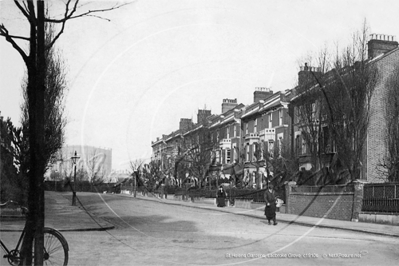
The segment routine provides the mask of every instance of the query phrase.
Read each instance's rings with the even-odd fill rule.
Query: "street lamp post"
[[[136,170],[136,172],[135,170],[133,174],[134,176],[134,197],[136,197],[137,191],[137,182],[138,174],[138,170]]]
[[[76,165],[77,161],[79,158],[77,155],[77,153],[75,150],[74,156],[71,157],[72,163],[73,161],[74,169],[74,180],[73,193],[72,202],[72,206],[76,206],[76,167],[77,169]]]

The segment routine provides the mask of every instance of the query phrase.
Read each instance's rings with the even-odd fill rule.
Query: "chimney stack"
[[[181,118],[180,120],[179,127],[180,131],[184,133],[185,132],[186,132],[192,128],[193,123],[191,119],[187,118]]]
[[[237,104],[237,99],[223,99],[222,108],[221,114],[222,112],[222,114],[232,109],[239,104]]]
[[[207,119],[206,118],[212,115],[211,112],[211,110],[203,110],[199,109],[197,115],[197,123],[200,124],[205,124],[207,123]]]
[[[321,74],[321,69],[320,67],[316,67],[308,66],[308,64],[306,62],[305,65],[300,67],[300,70],[298,74],[298,86],[301,87],[307,85],[305,86],[310,86],[316,83],[315,75],[317,77],[320,77],[322,73]]]
[[[395,39],[395,36],[382,34],[370,34],[370,39],[368,43],[368,58],[370,59],[378,56],[385,53],[398,47],[398,43]]]
[[[266,87],[256,87],[254,93],[254,103],[256,103],[269,97],[273,95],[273,91]]]

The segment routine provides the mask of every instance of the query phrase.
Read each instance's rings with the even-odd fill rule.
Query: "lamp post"
[[[137,170],[136,171],[135,170],[133,174],[134,180],[133,178],[134,183],[133,181],[134,185],[134,197],[136,197],[137,191],[137,184],[138,170]]]
[[[76,163],[79,158],[77,155],[77,153],[75,150],[74,156],[71,157],[72,163],[73,161],[74,171],[74,182],[73,193],[72,202],[72,206],[76,206],[76,170],[77,166],[76,168]]]

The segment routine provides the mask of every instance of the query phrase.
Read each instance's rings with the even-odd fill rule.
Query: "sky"
[[[112,149],[114,170],[129,169],[129,161],[139,159],[149,160],[152,154],[151,141],[178,129],[180,118],[192,118],[195,123],[198,109],[209,109],[214,114],[220,114],[223,99],[237,99],[238,103],[252,104],[255,87],[268,87],[275,92],[293,88],[296,84],[299,68],[308,56],[316,53],[326,46],[331,50],[349,44],[353,32],[359,31],[366,20],[371,33],[399,36],[399,1],[395,0],[258,0],[138,0],[120,9],[100,14],[111,21],[92,17],[70,20],[56,45],[63,56],[66,67],[68,86],[66,105],[67,126],[65,145],[90,145]],[[4,118],[10,117],[17,126],[20,122],[21,84],[26,68],[20,56],[4,39],[0,37],[0,111]],[[28,25],[12,1],[0,0],[0,21],[14,34],[26,34]],[[116,1],[82,1],[84,9],[106,8],[115,5]],[[62,14],[63,0],[48,1],[50,15]],[[27,46],[22,42],[18,42],[23,47]]]

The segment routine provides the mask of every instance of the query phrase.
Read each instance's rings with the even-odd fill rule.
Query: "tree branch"
[[[57,40],[62,34],[63,33],[65,28],[65,23],[67,22],[63,22],[60,30],[50,43],[47,45],[46,50],[48,50],[52,48],[54,44]]]
[[[70,11],[68,6],[70,1],[69,0],[66,6],[66,12],[63,19],[54,19],[48,18],[45,20],[46,22],[57,23],[65,23],[67,20],[72,19],[79,18],[87,16],[91,16],[99,18],[100,18],[102,17],[95,15],[91,15],[95,13],[100,13],[118,9],[132,3],[126,3],[118,5],[116,5],[110,8],[101,9],[93,10],[89,10],[83,13],[76,15],[74,15],[76,11],[77,7],[77,3],[80,1],[75,2],[74,8]],[[106,20],[109,20],[105,18],[101,18]]]
[[[30,22],[32,24],[36,26],[37,25],[35,13],[35,8],[33,3],[34,2],[30,0],[30,1],[27,2],[28,14],[30,18],[28,19]]]
[[[29,21],[31,20],[31,16],[30,15],[27,7],[25,3],[26,2],[23,2],[24,6],[23,8],[21,4],[20,4],[18,0],[14,0],[15,5],[18,7],[21,12],[27,19]]]
[[[17,38],[24,39],[29,41],[29,39],[24,37],[15,36],[9,35],[9,33],[6,27],[2,24],[0,26],[0,36],[4,36],[5,40],[11,44],[18,52],[26,63],[28,62],[28,57],[22,49],[22,48],[18,46],[18,45],[14,40],[13,38]]]
[[[95,15],[85,15],[88,17],[92,17],[100,19],[105,20],[109,22],[112,20],[99,16]]]
[[[8,37],[15,39],[20,39],[28,41],[30,41],[30,39],[31,38],[22,36],[10,35],[8,33]],[[3,35],[4,36],[1,32],[0,35]]]
[[[65,11],[62,19],[56,19],[46,18],[45,20],[46,22],[62,24],[60,31],[55,35],[54,39],[50,42],[46,48],[46,49],[50,49],[58,39],[63,33],[65,28],[65,25],[68,20],[77,18],[86,17],[93,17],[110,21],[110,19],[104,18],[100,16],[96,15],[93,14],[95,13],[104,12],[113,10],[118,9],[126,5],[131,4],[129,3],[125,3],[120,5],[116,5],[110,8],[94,10],[90,10],[81,14],[74,16],[75,12],[77,11],[79,0],[75,1],[72,8],[70,7],[72,0],[68,0],[68,1],[65,5]]]

